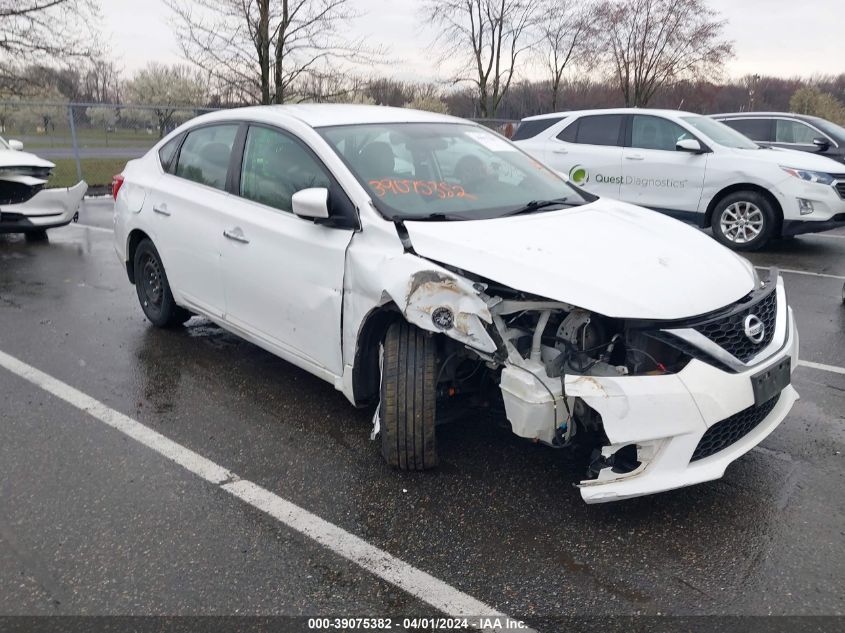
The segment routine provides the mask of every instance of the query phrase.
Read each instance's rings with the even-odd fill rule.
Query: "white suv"
[[[723,124],[703,116],[678,111],[615,109],[551,114],[525,119],[515,133],[513,141],[550,166],[569,175],[570,181],[591,192],[636,204],[712,229],[716,239],[736,251],[761,249],[772,238],[826,230],[845,225],[845,172],[841,164],[827,158],[784,149],[763,148]]]
[[[485,406],[508,418],[515,435],[556,448],[580,443],[588,457],[581,495],[590,503],[638,496],[720,478],[729,464],[756,445],[781,423],[798,397],[789,379],[798,357],[798,334],[777,272],[762,282],[749,263],[692,227],[627,204],[582,193],[501,136],[467,121],[436,114],[371,106],[303,105],[248,108],[205,115],[179,128],[115,179],[115,248],[148,319],[159,327],[179,326],[196,313],[335,385],[354,405],[376,404],[374,424],[386,461],[399,469],[424,470],[437,464],[435,425]]]

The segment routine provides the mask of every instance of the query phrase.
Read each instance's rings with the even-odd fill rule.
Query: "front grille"
[[[844,199],[845,199],[845,181],[841,181],[837,183],[836,184],[836,189],[840,196]]]
[[[699,332],[741,361],[746,362],[771,343],[774,334],[777,311],[777,290],[773,287],[769,293],[756,303],[744,309],[735,312],[726,317],[717,318],[711,321],[701,323],[693,326]],[[754,314],[763,322],[765,328],[763,340],[759,343],[754,343],[745,333],[745,321],[748,316]]]
[[[727,373],[736,373],[735,370],[723,362],[707,353],[703,350],[679,337],[667,332],[661,332],[659,331],[648,334],[652,337],[676,349],[691,358],[697,359],[721,370]]]
[[[763,404],[753,406],[715,424],[706,431],[696,448],[691,459],[692,462],[711,456],[734,444],[747,435],[763,421],[772,411],[779,400],[780,396],[775,396]]]

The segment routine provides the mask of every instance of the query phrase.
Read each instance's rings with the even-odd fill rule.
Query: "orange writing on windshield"
[[[380,198],[388,194],[397,195],[405,195],[414,194],[424,196],[437,197],[441,199],[461,198],[471,200],[478,199],[473,195],[467,193],[461,185],[444,182],[403,179],[393,179],[388,178],[377,180],[370,180],[368,184]]]

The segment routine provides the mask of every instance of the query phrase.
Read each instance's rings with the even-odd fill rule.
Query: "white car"
[[[524,119],[514,136],[515,143],[553,168],[568,175],[573,183],[597,195],[615,198],[658,211],[712,229],[716,239],[736,251],[761,249],[773,238],[827,230],[845,225],[845,172],[842,165],[825,157],[785,149],[763,148],[727,126],[708,117],[677,111],[630,109],[613,109],[550,114]]]
[[[751,264],[690,226],[634,206],[582,193],[498,134],[463,120],[437,114],[374,106],[300,105],[247,108],[204,115],[177,129],[115,179],[115,248],[150,322],[160,327],[177,326],[197,313],[333,384],[356,406],[378,403],[373,422],[387,462],[400,469],[425,470],[437,464],[435,425],[467,407],[488,403],[505,414],[517,436],[556,447],[578,443],[594,452],[579,491],[591,503],[639,496],[720,478],[729,464],[761,441],[781,423],[798,397],[790,381],[798,356],[798,333],[777,272],[761,282]]]
[[[0,139],[0,233],[23,233],[30,239],[45,239],[47,229],[67,225],[72,221],[87,190],[87,184],[83,181],[70,188],[43,189],[55,165],[30,153],[22,152],[23,146],[19,141]]]

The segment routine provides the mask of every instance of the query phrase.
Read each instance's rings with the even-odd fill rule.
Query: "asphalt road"
[[[731,466],[723,480],[657,496],[602,506],[585,506],[573,486],[583,474],[558,451],[531,445],[486,420],[472,419],[437,429],[441,467],[432,473],[402,474],[386,468],[370,435],[372,410],[355,410],[329,385],[196,317],[182,330],[158,331],[147,324],[111,246],[109,200],[86,201],[79,225],[51,231],[49,244],[29,244],[16,237],[0,236],[0,349],[219,465],[491,607],[549,631],[548,618],[571,615],[845,615],[845,372],[845,310],[840,299],[845,276],[845,231],[787,240],[752,258],[757,265],[781,267],[800,328],[802,359],[829,369],[799,367],[793,381],[802,398],[786,421],[763,444]],[[0,367],[0,614],[174,614],[437,615],[428,601],[395,586],[248,504],[23,378]]]

